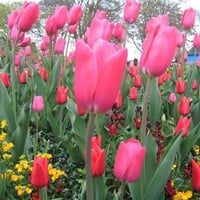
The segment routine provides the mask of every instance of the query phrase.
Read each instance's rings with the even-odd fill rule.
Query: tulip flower
[[[143,50],[140,61],[140,67],[144,74],[146,74],[151,77],[156,77],[160,75],[165,72],[165,71],[170,64],[175,54],[176,48],[176,29],[177,28],[163,25],[161,26],[157,26],[153,28],[152,29],[148,34],[146,39],[143,44]]]
[[[66,86],[66,88],[63,86],[59,86],[57,87],[56,98],[56,102],[59,104],[63,104],[67,102],[68,92],[69,90]]]
[[[153,17],[147,22],[146,27],[146,32],[148,33],[155,27],[161,25],[159,26],[164,25],[168,26],[169,24],[169,15],[165,14],[166,15],[158,15],[157,17]]]
[[[31,46],[26,46],[25,50],[25,54],[26,56],[30,56],[32,53]]]
[[[176,93],[180,94],[184,94],[185,93],[186,85],[186,81],[184,80],[177,80],[176,83]]]
[[[39,71],[40,75],[43,80],[46,81],[47,81],[48,77],[48,75],[46,69],[47,68],[41,67],[40,66]]]
[[[197,80],[193,80],[192,85],[192,89],[194,90],[198,89],[198,84]]]
[[[177,29],[177,47],[183,47],[185,43],[185,34],[181,32]]]
[[[138,74],[134,77],[133,84],[134,86],[138,88],[140,88],[142,84],[142,77]]]
[[[118,40],[119,41],[124,41],[125,37],[125,32],[126,32],[124,27],[122,23],[115,23],[113,29],[112,36]]]
[[[79,5],[73,5],[69,11],[67,19],[67,21],[69,25],[73,25],[75,24],[81,19],[82,15],[82,7]]]
[[[40,8],[39,9],[39,4],[32,2],[28,2],[30,3],[25,2],[24,5],[19,14],[19,18],[17,24],[18,29],[23,32],[26,32],[30,30],[33,25],[37,20],[39,16]]]
[[[133,77],[135,77],[138,73],[138,67],[133,65],[135,64],[131,61],[129,65],[129,74]]]
[[[64,53],[65,47],[66,42],[64,38],[61,37],[57,39],[55,46],[55,53],[59,55],[59,54],[63,54]]]
[[[78,25],[78,23],[71,25],[69,25],[67,31],[71,34],[75,33],[77,29]]]
[[[75,100],[78,106],[79,107],[88,112],[103,113],[108,111],[114,104],[119,90],[122,82],[126,65],[127,53],[127,49],[123,48],[118,50],[113,44],[101,39],[99,39],[93,46],[93,48],[88,45],[82,40],[78,40],[76,44],[75,61],[75,69],[74,86]]]
[[[119,130],[116,124],[109,124],[108,127],[108,131],[109,135],[114,136],[112,135],[117,135],[119,131]]]
[[[113,27],[113,23],[112,23],[105,18],[101,18],[97,17],[100,15],[95,15],[93,19],[92,20],[90,27],[88,27],[86,31],[85,36],[87,43],[91,46],[100,38],[105,40],[110,41],[112,35]]]
[[[34,111],[39,112],[43,111],[44,107],[44,100],[43,96],[34,96],[32,104],[32,108]]]
[[[188,29],[190,29],[194,26],[196,14],[196,10],[192,9],[194,8],[189,8],[185,10],[184,11],[184,12],[182,16],[181,23],[183,28]]]
[[[184,116],[180,116],[177,124],[174,130],[174,135],[178,135],[182,130],[182,137],[186,137],[188,134],[189,130],[192,120],[193,119],[189,117],[189,118]]]
[[[137,100],[138,96],[137,88],[136,87],[132,87],[131,89],[130,87],[129,98],[132,100]]]
[[[101,149],[101,143],[102,139],[100,135],[95,137],[92,137],[91,142],[91,162],[92,172],[92,176],[99,176],[103,175],[103,174],[105,170],[105,150]]]
[[[18,79],[21,84],[25,84],[26,82],[26,73],[23,71],[18,74]]]
[[[170,92],[169,98],[168,98],[170,103],[172,103],[176,102],[176,94],[172,92],[171,94]]]
[[[65,25],[67,21],[68,14],[68,10],[66,5],[62,5],[62,6],[57,7],[53,15],[54,15],[56,23],[56,27],[59,29],[62,29]]]
[[[142,170],[143,164],[145,158],[146,152],[146,148],[140,145],[142,144],[137,140],[132,138],[130,139],[129,139],[120,143],[117,151],[114,166],[114,174],[116,178],[122,181],[126,181],[130,183],[133,182],[135,182],[139,177]]]
[[[49,181],[48,166],[48,162],[47,158],[43,158],[35,156],[34,159],[33,167],[31,173],[30,181],[31,185],[37,188],[40,188],[48,186]]]
[[[192,166],[192,186],[195,191],[198,192],[200,191],[200,167],[199,163],[197,163],[193,158],[191,162]]]
[[[178,110],[180,115],[188,115],[190,112],[190,98],[188,98],[184,96],[183,95],[180,99],[179,108]]]
[[[8,27],[11,29],[16,23],[19,15],[19,11],[17,10],[13,10],[8,17],[7,22]]]
[[[200,47],[200,34],[195,34],[194,37],[193,42],[193,46],[196,48]]]
[[[135,22],[136,21],[139,14],[140,6],[141,8],[141,3],[139,3],[134,0],[126,0],[124,10],[124,14],[123,12],[125,22],[130,23],[130,24]]]
[[[180,64],[177,69],[177,77],[180,77],[178,78],[182,77],[182,66]]]
[[[0,73],[0,80],[4,85],[5,87],[9,87],[10,86],[10,82],[9,75],[10,77],[9,73]]]
[[[48,16],[45,26],[45,29],[48,36],[52,36],[56,34],[58,30],[57,24],[55,23],[57,23],[56,18],[56,17],[52,15],[53,16]]]
[[[115,101],[116,105],[117,108],[121,108],[122,106],[122,95],[120,91],[118,93]]]

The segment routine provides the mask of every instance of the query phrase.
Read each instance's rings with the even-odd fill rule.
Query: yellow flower
[[[64,171],[56,169],[57,168],[53,168],[51,164],[49,164],[49,176],[50,174],[51,179],[53,182],[59,178],[59,177],[64,175],[65,174]]]
[[[11,142],[3,142],[2,144],[2,148],[3,152],[8,152],[10,149],[14,147],[14,144]]]
[[[193,153],[194,151],[195,155],[199,155],[200,153],[200,147],[196,145],[193,147]]]
[[[44,158],[51,159],[52,158],[52,154],[46,153],[41,153],[43,154],[38,154],[39,157]]]
[[[18,196],[22,196],[24,192],[23,187],[24,186],[18,185],[14,187],[16,188],[15,189],[16,191]]]
[[[17,171],[18,172],[22,172],[23,168],[22,165],[18,164],[17,165],[16,163],[15,168]]]
[[[177,168],[177,165],[175,164],[174,163],[171,169],[173,170]]]
[[[7,135],[5,132],[2,132],[0,135],[0,141],[4,141]]]
[[[32,188],[28,187],[27,188],[26,186],[25,191],[27,194],[31,194],[32,192]]]
[[[2,155],[3,159],[6,160],[6,161],[11,159],[12,157],[12,155],[7,153],[6,153]]]
[[[192,192],[193,191],[189,190],[185,192],[177,192],[176,195],[173,196],[173,200],[187,200],[191,199],[192,196]]]
[[[11,180],[14,182],[18,181],[19,179],[18,175],[13,174],[12,176],[11,174]]]
[[[0,128],[5,128],[7,124],[7,121],[6,120],[2,120],[0,123]]]

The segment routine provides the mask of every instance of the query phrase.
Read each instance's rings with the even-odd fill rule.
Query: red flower
[[[91,145],[91,162],[92,172],[92,176],[100,176],[104,173],[105,169],[105,150],[103,149],[101,149],[101,143],[102,139],[100,135],[99,136],[93,137],[92,136]]]
[[[180,115],[188,115],[190,112],[190,98],[188,98],[184,96],[182,96],[180,100],[179,106],[179,110],[178,110]]]
[[[3,83],[5,87],[9,87],[10,86],[9,73],[3,73],[1,74],[0,75],[0,79],[2,83]]]
[[[110,124],[108,127],[109,131],[108,129],[109,135],[116,135],[118,132],[118,128],[116,124]]]
[[[182,137],[186,137],[188,134],[189,130],[192,120],[192,118],[188,117],[190,118],[186,117],[180,116],[177,124],[174,130],[174,135],[176,135],[180,133],[182,130]]]
[[[146,153],[146,148],[142,146],[138,140],[134,139],[131,138],[124,142],[121,142],[118,148],[115,160],[114,167],[114,174],[116,178],[122,181],[132,182],[136,181],[139,177],[142,169]]]
[[[200,190],[200,166],[193,158],[192,163],[192,186],[196,192],[199,192]]]
[[[56,102],[59,104],[63,104],[67,102],[68,92],[69,90],[66,86],[66,88],[63,86],[58,86],[57,89],[56,98]]]
[[[130,87],[129,98],[132,100],[137,100],[138,96],[137,89],[136,87],[132,87],[131,89]]]
[[[21,84],[25,84],[26,82],[26,73],[23,71],[18,74],[18,79]]]
[[[34,157],[34,161],[33,166],[31,173],[30,181],[31,185],[35,187],[40,188],[48,186],[49,181],[48,168],[48,162],[47,158],[43,158],[39,157],[35,156],[37,157]]]
[[[39,68],[39,72],[41,76],[41,78],[45,81],[47,81],[48,77],[48,75],[46,69],[46,68],[41,67]]]
[[[136,88],[140,88],[142,84],[142,77],[138,74],[134,77],[133,84]]]
[[[198,89],[198,84],[197,80],[193,80],[192,85],[192,89],[194,90]]]
[[[184,80],[177,80],[176,83],[176,93],[180,94],[184,94],[185,93],[186,85],[186,81]]]

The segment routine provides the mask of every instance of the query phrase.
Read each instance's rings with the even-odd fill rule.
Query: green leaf
[[[153,124],[155,124],[155,121],[159,119],[160,119],[160,113],[161,105],[160,92],[158,87],[157,80],[155,77],[153,80],[152,78],[151,88],[150,86],[150,91],[149,108],[149,116],[152,123]]]
[[[10,131],[13,132],[16,128],[16,122],[12,104],[11,100],[8,94],[8,92],[4,85],[3,85],[0,80],[0,109],[1,107],[0,118],[2,119],[6,119],[8,123]]]
[[[105,200],[106,196],[106,192],[105,181],[103,176],[96,176],[98,177],[93,177],[93,186],[94,190],[93,188],[94,199],[97,200]]]
[[[169,177],[171,170],[171,168],[174,162],[175,156],[179,148],[180,142],[182,138],[182,137],[181,133],[179,136],[175,138],[171,146],[163,159],[157,168],[155,172],[155,173],[146,189],[145,195],[144,196],[144,200],[158,200],[161,195],[163,191],[163,189]]]

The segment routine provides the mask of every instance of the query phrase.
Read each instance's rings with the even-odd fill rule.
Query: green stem
[[[44,188],[40,188],[39,191],[40,200],[48,200],[47,192],[46,187],[42,187]]]
[[[39,119],[39,115],[40,114],[36,113],[36,131],[35,136],[34,149],[34,155],[38,154],[37,153],[38,147],[38,129]]]
[[[60,135],[63,135],[62,129],[63,123],[62,125],[63,117],[63,105],[60,105],[60,108],[59,119],[60,117],[59,122],[59,130],[60,128],[59,132],[60,130]]]
[[[125,199],[124,198],[125,187],[125,183],[126,185],[125,181],[120,182],[122,183],[121,186],[120,199],[121,200]]]
[[[141,133],[141,141],[142,145],[144,145],[144,141],[146,133],[147,118],[148,116],[148,106],[149,100],[150,90],[152,79],[151,77],[147,76],[147,79],[146,88],[143,100],[143,109],[142,118]]]
[[[92,181],[91,164],[91,140],[93,133],[95,117],[95,113],[89,113],[88,129],[87,132],[86,149],[86,190],[87,200],[93,200],[93,185]]]

